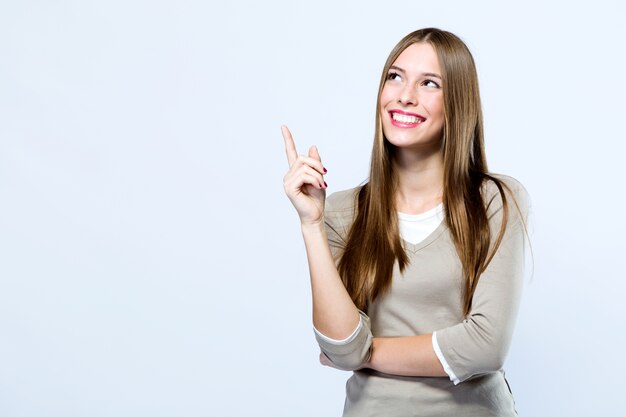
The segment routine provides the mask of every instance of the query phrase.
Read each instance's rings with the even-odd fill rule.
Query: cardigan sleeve
[[[530,205],[529,195],[521,184],[507,176],[504,182],[511,187],[513,195],[505,190],[508,206],[508,219],[505,233],[498,249],[485,271],[481,275],[473,296],[471,311],[461,323],[436,331],[438,344],[445,359],[460,383],[476,375],[497,371],[502,367],[509,348],[520,303],[524,272],[525,254],[526,221]],[[487,210],[492,236],[492,245],[498,235],[503,220],[502,199],[496,187],[492,186]]]
[[[337,368],[345,370],[353,370],[358,369],[369,360],[371,354],[372,336],[369,316],[359,309],[360,321],[355,332],[346,343],[337,344],[315,331],[315,336],[321,350]],[[335,193],[327,198],[325,209],[325,227],[330,248],[336,263],[338,261],[345,247],[348,232],[354,217],[354,189]]]

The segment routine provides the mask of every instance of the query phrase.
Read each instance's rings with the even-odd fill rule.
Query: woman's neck
[[[429,153],[413,153],[403,151],[395,153],[393,161],[398,180],[398,187],[396,193],[396,206],[398,211],[409,214],[419,214],[435,207],[442,202],[443,192],[443,156],[441,151]]]

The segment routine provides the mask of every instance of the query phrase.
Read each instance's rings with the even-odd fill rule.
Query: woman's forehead
[[[432,73],[441,74],[439,62],[437,54],[433,47],[430,43],[421,42],[412,44],[403,51],[393,63],[392,66],[402,70],[408,73]]]

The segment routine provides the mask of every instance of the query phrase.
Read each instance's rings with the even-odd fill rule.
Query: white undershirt
[[[432,233],[440,224],[443,220],[444,216],[443,209],[443,203],[423,213],[412,215],[398,212],[399,228],[402,239],[413,244],[416,244],[422,241]]]
[[[402,239],[412,244],[417,244],[425,239],[440,225],[444,218],[443,205],[442,203],[432,209],[422,213],[414,215],[398,212],[398,216],[400,233]],[[460,382],[450,367],[442,353],[436,338],[436,332],[432,333],[432,341],[433,349],[443,368],[452,382],[456,385]],[[357,327],[351,335],[342,340],[333,339],[323,335],[314,327],[316,334],[324,340],[332,344],[339,345],[349,344],[357,335],[362,326],[362,322],[360,317]]]

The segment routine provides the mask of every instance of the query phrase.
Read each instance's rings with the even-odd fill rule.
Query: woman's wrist
[[[324,222],[322,217],[320,220],[312,222],[303,222],[301,223],[301,227],[302,233],[306,235],[309,234],[313,234],[324,233],[325,231]]]

